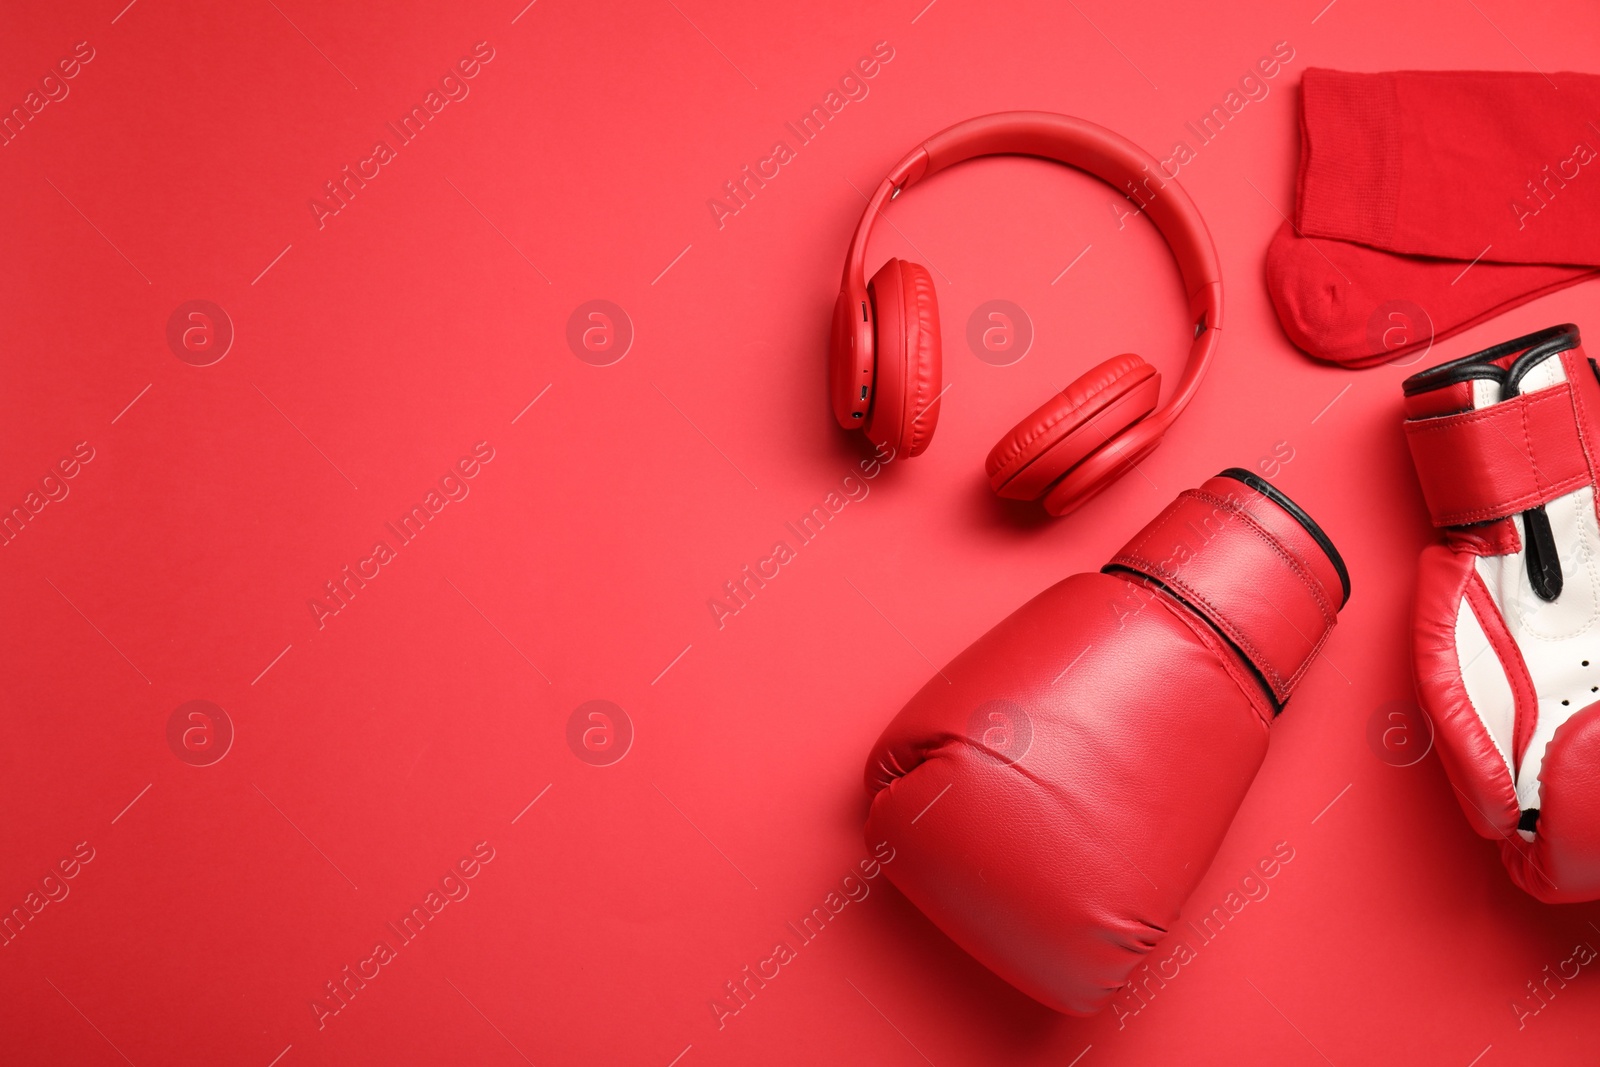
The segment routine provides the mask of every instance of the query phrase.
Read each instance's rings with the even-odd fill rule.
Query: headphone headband
[[[1049,159],[1085,171],[1116,187],[1150,217],[1178,262],[1195,331],[1185,369],[1168,403],[1149,417],[1164,430],[1190,401],[1220,340],[1222,320],[1222,289],[1219,256],[1206,224],[1192,200],[1176,180],[1164,176],[1156,159],[1132,142],[1102,126],[1077,118],[1046,112],[1017,111],[992,114],[961,122],[932,136],[898,162],[874,194],[856,230],[845,263],[843,288],[851,306],[866,299],[865,254],[867,239],[884,204],[915,183],[947,167],[973,158],[995,155],[1025,155]]]

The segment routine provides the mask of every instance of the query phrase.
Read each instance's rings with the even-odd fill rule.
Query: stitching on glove
[[[1542,495],[1538,488],[1544,481],[1532,444],[1528,424],[1528,405],[1520,405],[1518,410],[1524,443],[1524,449],[1537,492]]]
[[[1562,382],[1532,393],[1522,394],[1510,400],[1472,411],[1443,417],[1411,419],[1405,421],[1404,428],[1408,434],[1446,433],[1458,426],[1505,418],[1507,409],[1520,408],[1535,404],[1557,403],[1563,396],[1571,396],[1572,390],[1570,382]]]
[[[1430,515],[1435,526],[1464,525],[1501,518],[1543,503],[1595,479],[1581,417],[1576,410],[1582,403],[1570,380],[1472,412],[1435,418],[1407,420],[1402,427],[1409,438],[1432,434],[1450,433],[1465,425],[1485,423],[1498,429],[1497,422],[1514,417],[1519,420],[1523,439],[1521,453],[1526,459],[1534,488],[1500,504],[1440,513],[1429,500]],[[1534,406],[1558,405],[1573,413],[1573,430],[1578,438],[1586,469],[1553,484],[1540,468],[1531,440],[1529,410]],[[1516,442],[1500,429],[1501,436],[1510,449],[1517,450]],[[1424,497],[1429,498],[1428,485],[1424,481]]]
[[[1111,561],[1130,568],[1171,587],[1204,609],[1208,620],[1223,630],[1246,655],[1252,664],[1266,676],[1275,693],[1281,692],[1285,701],[1321,649],[1331,632],[1335,617],[1318,583],[1302,560],[1286,551],[1276,538],[1239,504],[1197,489],[1180,495],[1209,504],[1238,519],[1283,562],[1311,596],[1323,616],[1322,635],[1314,641],[1300,633],[1313,647],[1287,680],[1266,657],[1259,646],[1248,638],[1212,600],[1182,578],[1181,568],[1170,577],[1142,550],[1156,530],[1150,529],[1134,544]]]
[[[1505,518],[1548,501],[1591,483],[1592,475],[1581,472],[1553,485],[1543,492],[1536,490],[1508,500],[1500,507],[1488,506],[1469,510],[1445,513],[1433,518],[1434,525],[1441,527],[1465,525]]]
[[[1226,499],[1197,490],[1191,494],[1198,498],[1227,508],[1244,521],[1248,528],[1278,556],[1311,594],[1323,617],[1323,628],[1321,636],[1313,642],[1303,634],[1299,635],[1313,646],[1310,651],[1285,684],[1285,700],[1309,667],[1330,635],[1336,619],[1336,613],[1329,605],[1320,585],[1311,574],[1304,561],[1287,551],[1276,537],[1240,506]],[[1293,624],[1279,611],[1280,616],[1293,628]]]

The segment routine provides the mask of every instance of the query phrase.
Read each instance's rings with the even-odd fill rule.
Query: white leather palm
[[[1507,776],[1512,776],[1521,809],[1540,806],[1538,776],[1546,746],[1566,719],[1600,698],[1600,525],[1596,518],[1593,486],[1587,486],[1545,504],[1562,571],[1562,592],[1549,603],[1533,592],[1523,552],[1477,558],[1476,569],[1523,659],[1537,695],[1538,719],[1518,773],[1513,773],[1514,702],[1505,667],[1490,646],[1482,625],[1465,597],[1457,610],[1456,637],[1466,694],[1505,760]],[[1520,390],[1524,395],[1566,380],[1558,355],[1536,364],[1522,379]],[[1474,381],[1474,405],[1479,409],[1502,399],[1499,382]],[[1520,540],[1526,538],[1521,515],[1513,516]]]

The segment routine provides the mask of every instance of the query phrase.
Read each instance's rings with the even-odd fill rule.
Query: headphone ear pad
[[[867,285],[875,314],[875,367],[871,406],[864,429],[871,440],[909,458],[920,454],[930,442],[938,420],[942,370],[942,355],[937,301],[933,281],[926,267],[894,257],[885,262]]]
[[[1160,385],[1160,374],[1137,355],[1128,352],[1097,365],[1039,407],[1001,439],[990,452],[985,464],[992,488],[1000,497],[1037,501],[1054,487],[1157,409]]]

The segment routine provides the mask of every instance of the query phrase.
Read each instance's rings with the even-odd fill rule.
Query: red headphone
[[[1044,112],[1007,112],[978,117],[952,126],[922,143],[896,165],[872,197],[850,243],[833,320],[829,359],[829,389],[834,415],[843,428],[862,428],[871,440],[910,457],[920,454],[931,440],[939,415],[941,352],[938,309],[933,281],[925,266],[892,257],[866,282],[864,263],[867,238],[884,204],[918,181],[956,163],[985,155],[1029,155],[1057,161],[1097,176],[1133,199],[1159,229],[1178,262],[1195,326],[1187,363],[1174,393],[1159,407],[1159,373],[1135,354],[1121,354],[1090,369],[1007,433],[987,456],[986,467],[994,492],[1011,499],[1041,499],[1051,515],[1066,515],[1151,453],[1193,395],[1217,348],[1223,318],[1220,262],[1212,238],[1194,203],[1176,181],[1162,177],[1156,158],[1108,129],[1080,119]]]

